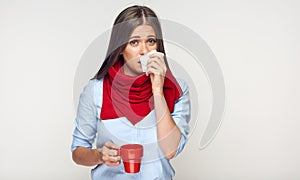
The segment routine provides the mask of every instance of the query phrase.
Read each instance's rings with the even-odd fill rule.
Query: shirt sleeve
[[[94,88],[95,80],[90,80],[88,84],[85,87],[83,91],[80,96],[79,102],[77,110],[77,114],[74,122],[75,128],[74,132],[73,133],[73,140],[71,148],[72,153],[77,147],[81,146],[89,148],[92,148],[92,145],[96,136],[97,129],[97,125],[96,108],[94,101]]]
[[[175,104],[174,109],[174,110],[171,114],[172,117],[181,132],[181,137],[176,153],[174,157],[176,157],[183,149],[187,142],[190,129],[188,124],[190,120],[190,113],[191,115],[190,108],[190,103],[189,90],[188,86],[185,82],[185,81],[181,79],[177,79],[178,82],[181,88],[183,93],[182,94],[179,98]]]

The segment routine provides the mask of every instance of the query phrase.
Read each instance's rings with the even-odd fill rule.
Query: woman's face
[[[124,73],[127,75],[133,76],[137,76],[143,74],[141,64],[139,58],[142,55],[146,54],[152,50],[157,50],[157,41],[155,32],[151,25],[140,25],[135,28],[132,33],[126,46],[124,50],[121,54],[123,55],[125,63],[124,64]]]

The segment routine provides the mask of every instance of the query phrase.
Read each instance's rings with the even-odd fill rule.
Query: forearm
[[[156,115],[157,123],[157,134],[159,145],[163,152],[165,156],[169,159],[170,159],[175,155],[180,141],[181,135],[181,133],[179,129],[173,119],[171,115],[165,99],[163,93],[158,94],[158,92],[154,97],[154,102]]]
[[[92,166],[104,163],[101,160],[101,152],[96,149],[91,149],[84,147],[78,147],[73,151],[72,156],[74,162],[80,165],[91,166]]]

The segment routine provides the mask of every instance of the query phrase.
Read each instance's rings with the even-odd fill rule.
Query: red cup
[[[139,144],[128,144],[121,146],[120,151],[121,158],[122,158],[125,170],[125,172],[130,173],[138,173],[140,170],[141,161],[143,154],[143,146]]]

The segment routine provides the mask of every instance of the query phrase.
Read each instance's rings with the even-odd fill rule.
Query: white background
[[[226,87],[226,112],[220,130],[212,143],[204,150],[198,150],[200,141],[199,132],[203,127],[196,127],[184,152],[172,162],[176,171],[176,180],[187,179],[239,179],[300,179],[300,155],[300,109],[300,78],[300,2],[296,0],[268,0],[180,1],[106,1],[65,1],[51,0],[5,1],[1,0],[0,5],[0,141],[0,179],[41,179],[45,180],[62,179],[82,180],[90,178],[89,169],[72,163],[70,149],[75,114],[73,102],[73,86],[76,70],[83,53],[93,40],[111,26],[115,18],[121,10],[131,4],[149,5],[161,18],[175,21],[188,27],[199,34],[208,44],[215,54],[223,70]],[[107,51],[99,48],[99,54]],[[170,45],[168,51],[173,51]]]

